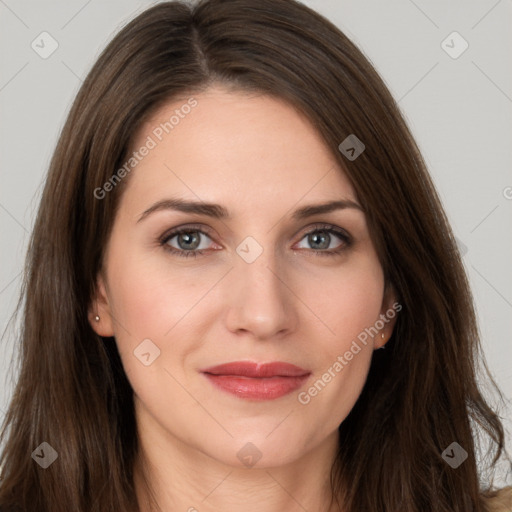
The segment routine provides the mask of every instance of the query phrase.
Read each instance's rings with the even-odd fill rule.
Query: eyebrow
[[[221,205],[213,203],[190,201],[177,198],[171,199],[164,199],[155,203],[143,212],[137,221],[137,223],[146,218],[154,212],[165,210],[170,210],[197,214],[219,219],[230,219],[231,215],[227,209]],[[292,219],[297,220],[301,220],[319,214],[324,214],[343,209],[356,209],[364,212],[362,206],[351,200],[335,200],[327,203],[308,205],[296,210],[292,215]]]

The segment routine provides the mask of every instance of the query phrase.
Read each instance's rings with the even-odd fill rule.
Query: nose
[[[225,319],[227,328],[235,334],[248,333],[255,339],[266,340],[285,335],[295,329],[298,321],[296,305],[297,299],[293,293],[291,283],[287,282],[287,273],[282,267],[277,265],[272,251],[266,249],[253,263],[248,263],[241,258],[237,258],[234,269],[230,272],[228,287],[229,287],[227,302],[228,308]]]

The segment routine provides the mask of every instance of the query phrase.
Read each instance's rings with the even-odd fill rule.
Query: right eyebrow
[[[226,208],[218,204],[183,200],[178,198],[173,198],[169,199],[164,199],[155,203],[143,212],[137,221],[138,223],[154,212],[164,210],[173,210],[188,213],[194,213],[220,219],[227,219],[231,217]]]

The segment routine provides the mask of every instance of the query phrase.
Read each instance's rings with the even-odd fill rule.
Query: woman
[[[6,417],[0,503],[6,510],[39,511],[301,510],[336,511],[506,511],[510,493],[480,485],[476,461],[479,448],[472,427],[482,428],[493,444],[494,464],[504,452],[504,433],[499,418],[482,397],[476,383],[479,342],[470,291],[452,233],[416,145],[392,97],[368,61],[338,29],[313,11],[290,0],[206,0],[193,7],[179,2],[160,3],[138,16],[109,44],[86,79],[71,110],[54,155],[30,245],[23,291],[25,304],[21,345],[22,365],[17,387]]]

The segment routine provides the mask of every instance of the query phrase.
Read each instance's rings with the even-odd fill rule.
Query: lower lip
[[[276,377],[257,378],[229,375],[214,375],[205,373],[206,377],[217,387],[240,398],[252,400],[270,400],[278,398],[288,394],[300,388],[310,375],[295,377],[274,376]]]

